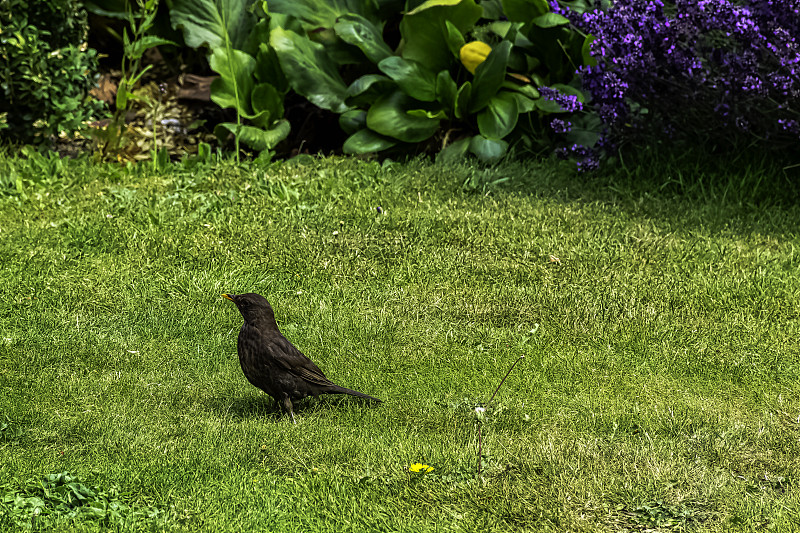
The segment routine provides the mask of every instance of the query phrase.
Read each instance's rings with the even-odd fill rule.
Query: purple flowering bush
[[[592,106],[605,124],[607,136],[616,143],[631,139],[645,130],[677,140],[699,141],[712,140],[717,147],[729,143],[731,148],[743,139],[772,147],[800,146],[800,0],[679,0],[672,2],[657,0],[617,0],[607,8],[570,15],[571,22],[596,38],[591,45],[591,54],[598,64],[579,68],[584,87],[592,96]]]

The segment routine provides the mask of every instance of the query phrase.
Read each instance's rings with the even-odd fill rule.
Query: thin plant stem
[[[493,393],[486,405],[488,407],[491,403],[507,378],[521,359],[524,359],[525,355],[521,354],[513,363]],[[479,418],[478,425],[478,459],[477,472],[479,475],[482,470],[482,425]]]
[[[487,405],[488,406],[492,401],[503,384],[514,368],[521,359],[524,359],[525,355],[521,354],[514,362],[511,366],[506,374],[503,378],[500,383],[494,391]]]
[[[478,424],[478,458],[477,473],[480,474],[482,469],[482,426],[480,422]]]

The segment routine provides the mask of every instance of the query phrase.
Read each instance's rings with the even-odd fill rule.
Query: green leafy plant
[[[269,37],[291,87],[317,105],[340,114],[340,125],[349,136],[342,147],[346,153],[378,152],[394,148],[407,149],[426,142],[431,150],[443,149],[442,159],[459,158],[470,152],[486,163],[500,160],[514,143],[529,151],[552,145],[549,116],[575,112],[585,100],[574,78],[574,71],[587,60],[585,49],[591,37],[576,31],[564,16],[553,12],[547,0],[509,0],[478,5],[474,0],[428,0],[404,14],[399,24],[400,43],[393,51],[383,39],[383,24],[363,2],[336,3],[337,10],[314,10],[321,2],[306,0],[295,2],[274,2],[269,5],[301,21],[300,28],[275,27]],[[352,56],[371,66],[348,79]]]
[[[126,502],[122,497],[117,487],[102,489],[96,486],[88,485],[78,477],[68,472],[62,472],[48,475],[22,483],[7,483],[0,486],[0,525],[40,530],[85,524],[91,524],[104,529],[129,529],[133,527],[164,527],[168,519],[167,513],[154,506]]]
[[[148,34],[153,27],[158,9],[158,0],[137,0],[138,10],[134,10],[132,5],[128,4],[127,21],[131,31],[131,35],[124,27],[121,39],[123,46],[123,59],[121,67],[122,76],[116,94],[116,106],[109,125],[100,136],[102,140],[101,152],[102,158],[117,153],[125,134],[125,118],[131,103],[137,100],[151,106],[155,103],[149,98],[134,90],[145,73],[152,68],[152,65],[142,66],[142,57],[148,49],[161,45],[176,44],[169,40],[155,35]],[[153,120],[153,134],[154,138],[153,159],[155,166],[158,152],[156,123]]]
[[[12,445],[17,444],[20,438],[23,434],[23,429],[14,424],[7,415],[4,415],[2,421],[0,421],[0,444],[10,444]]]
[[[94,86],[97,67],[97,52],[86,45],[86,15],[77,2],[66,0],[62,2],[33,2],[25,0],[4,0],[0,5],[0,135],[15,142],[47,144],[60,134],[71,135],[83,128],[84,123],[98,117],[103,105],[89,96],[89,90]]]
[[[233,134],[238,154],[240,141],[259,152],[271,149],[289,134],[290,126],[284,118],[283,100],[288,88],[274,52],[269,45],[269,32],[276,25],[266,11],[259,11],[259,16],[253,13],[247,0],[175,0],[170,13],[173,26],[182,30],[186,44],[192,48],[207,47],[209,51],[209,64],[220,76],[211,85],[211,99],[223,109],[232,108],[236,114],[236,122],[224,122],[215,127],[215,134],[223,139]]]

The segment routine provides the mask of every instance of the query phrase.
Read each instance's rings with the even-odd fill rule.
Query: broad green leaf
[[[593,66],[597,66],[597,61],[591,54],[591,46],[592,42],[597,38],[592,35],[587,35],[582,45],[581,52],[582,58],[584,65]]]
[[[528,72],[528,62],[529,56],[518,48],[512,48],[507,66],[508,74]]]
[[[488,25],[488,27],[490,30],[501,38],[504,38],[508,32],[511,28],[513,23],[509,21],[505,20],[506,21],[496,21]]]
[[[447,115],[444,110],[432,111],[421,109],[413,109],[408,111],[407,110],[408,115],[414,117],[418,117],[436,119],[446,119]]]
[[[410,116],[407,112],[410,108],[416,108],[418,103],[405,95],[402,91],[398,91],[382,96],[371,106],[367,114],[367,124],[370,129],[376,132],[405,142],[414,143],[420,142],[429,138],[438,130],[440,120],[423,117]]]
[[[497,95],[510,95],[516,99],[518,111],[520,115],[528,113],[537,109],[537,103],[538,97],[535,99],[531,98],[520,92],[503,90]]]
[[[268,0],[269,12],[289,15],[300,21],[306,31],[314,31],[323,28],[333,28],[338,18],[354,11],[345,0]],[[367,13],[355,12],[361,15],[366,15]]]
[[[501,4],[500,0],[483,0],[479,3],[483,10],[482,18],[489,20],[496,20],[504,17],[503,8]]]
[[[513,130],[517,123],[519,113],[516,99],[508,93],[500,93],[489,101],[488,105],[478,114],[477,121],[480,133],[485,137],[489,139],[501,139],[507,135]]]
[[[540,98],[535,101],[536,107],[542,112],[546,114],[552,114],[563,113],[565,112],[561,106],[561,105],[554,101],[546,98]]]
[[[458,89],[457,85],[447,70],[443,70],[437,75],[436,84],[436,100],[440,103],[447,112],[449,116],[453,116],[455,109],[456,97]]]
[[[469,103],[471,99],[472,91],[472,86],[471,82],[467,81],[459,88],[456,94],[454,113],[456,118],[464,120],[469,116]]]
[[[269,18],[263,18],[256,23],[240,49],[255,57],[257,57],[261,44],[265,45],[269,42],[270,26],[271,22]]]
[[[290,125],[287,120],[283,119],[276,123],[273,127],[267,130],[249,125],[239,125],[232,123],[221,123],[216,126],[214,131],[216,136],[221,139],[225,138],[228,132],[236,136],[238,132],[240,141],[244,143],[252,149],[258,151],[268,150],[274,147],[288,136],[290,129]]]
[[[502,83],[502,88],[511,91],[517,92],[524,95],[533,100],[537,99],[541,96],[539,92],[532,84],[522,84],[507,80]]]
[[[508,147],[508,143],[502,140],[487,139],[481,135],[477,135],[471,138],[469,148],[470,152],[477,156],[480,161],[487,163],[494,163],[500,160],[506,153]]]
[[[339,18],[334,27],[336,34],[344,41],[361,49],[370,61],[374,63],[378,63],[382,60],[392,55],[392,51],[383,40],[380,29],[366,19],[356,14],[346,14]]]
[[[472,0],[428,0],[404,16],[400,24],[400,31],[404,43],[401,54],[404,58],[416,61],[424,65],[434,72],[447,68],[454,62],[448,41],[448,32],[445,21],[449,21],[462,35],[472,29],[475,23],[481,17],[482,9]]]
[[[397,141],[379,134],[371,130],[365,128],[358,131],[351,135],[344,143],[343,148],[343,152],[347,154],[360,154],[378,152],[392,147],[396,145]]]
[[[534,72],[529,72],[529,76],[532,81],[534,86],[537,87],[542,87],[547,86],[547,84],[544,78],[540,75]]]
[[[515,22],[522,22],[527,24],[535,18],[551,11],[547,0],[501,0],[504,12],[510,21]]]
[[[327,55],[323,46],[293,32],[284,30],[280,28],[274,28],[271,33],[270,44],[277,54],[282,68],[292,88],[311,102],[319,107],[341,114],[349,108],[345,103],[347,87],[338,72],[336,66]]]
[[[286,31],[292,31],[300,35],[306,35],[306,30],[304,26],[299,20],[292,16],[283,13],[271,12],[269,15],[269,26],[270,32],[277,28],[280,28]]]
[[[346,91],[346,101],[349,105],[358,106],[363,104],[366,108],[380,96],[390,91],[391,89],[396,87],[396,83],[389,78],[385,76],[377,74],[367,74],[353,81]]]
[[[531,99],[520,93],[511,93],[516,97],[518,109],[520,114],[524,114],[532,112],[536,109],[536,104],[537,100]]]
[[[416,15],[424,11],[434,7],[448,6],[452,7],[458,5],[462,0],[426,0],[419,5],[415,8],[407,13],[409,15]]]
[[[437,154],[435,159],[437,163],[450,164],[458,162],[465,158],[470,146],[471,137],[467,137],[456,141],[447,146]]]
[[[103,0],[98,3],[91,1],[87,1],[83,2],[84,6],[88,12],[98,15],[113,18],[124,19],[128,18],[129,12],[126,0]]]
[[[169,11],[172,27],[183,31],[185,43],[192,48],[198,48],[205,45],[213,50],[225,44],[227,39],[233,48],[240,48],[248,36],[256,21],[254,15],[248,10],[253,0],[173,0]]]
[[[248,117],[254,116],[251,104],[251,93],[253,89],[254,81],[253,73],[256,67],[256,62],[254,58],[242,51],[221,47],[214,49],[209,59],[209,63],[212,69],[221,75],[211,83],[211,100],[224,109],[233,107],[239,114]]]
[[[289,86],[280,64],[278,57],[273,48],[269,46],[268,42],[264,42],[259,45],[256,57],[256,69],[254,73],[255,78],[260,82],[264,82],[269,83],[275,87],[279,93],[284,94],[289,91]]]
[[[256,126],[265,127],[272,122],[283,117],[284,110],[283,103],[283,97],[278,92],[275,87],[268,83],[260,83],[254,86],[251,96],[252,109],[259,119],[253,121]]]
[[[366,126],[366,111],[359,109],[354,109],[345,112],[339,116],[339,124],[344,132],[350,135],[363,128]]]
[[[459,58],[460,49],[465,45],[465,38],[459,29],[449,20],[445,20],[446,38],[448,47],[454,57]]]
[[[496,94],[504,82],[506,73],[506,67],[512,45],[510,41],[503,41],[493,49],[484,62],[478,65],[476,69],[473,84],[472,98],[469,109],[471,113],[479,111],[488,104],[489,100]]]
[[[569,19],[568,19],[562,15],[555,13],[546,13],[537,17],[532,20],[532,24],[540,28],[550,28],[569,24]]]
[[[116,100],[115,104],[117,108],[125,108],[127,105],[128,99],[130,92],[127,87],[126,79],[122,78],[118,87],[116,95]]]
[[[429,102],[434,101],[436,97],[436,74],[432,71],[418,63],[398,56],[390,56],[383,60],[378,64],[378,68],[398,84],[398,86],[408,95],[419,100]]]

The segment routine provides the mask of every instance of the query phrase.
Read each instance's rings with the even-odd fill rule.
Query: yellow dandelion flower
[[[421,472],[425,473],[430,472],[434,470],[434,468],[426,464],[416,463],[409,466],[408,470],[412,472]]]

